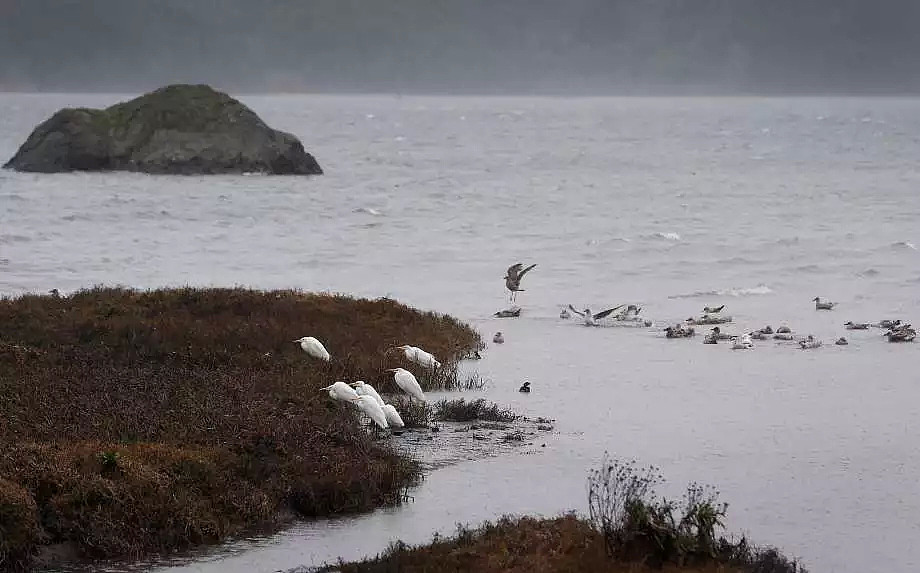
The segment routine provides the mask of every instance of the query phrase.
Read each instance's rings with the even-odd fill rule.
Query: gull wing
[[[582,312],[577,310],[570,304],[568,306],[569,310],[570,310],[580,316],[584,317],[586,315]]]
[[[520,279],[529,271],[534,268],[538,264],[533,264],[519,271],[518,276],[517,274],[519,280]]]
[[[519,274],[523,265],[522,263],[517,263],[507,268],[506,273],[507,277],[517,277]]]
[[[625,305],[619,305],[619,306],[609,309],[600,312],[593,315],[593,319],[601,319],[606,317],[617,310],[623,307]]]

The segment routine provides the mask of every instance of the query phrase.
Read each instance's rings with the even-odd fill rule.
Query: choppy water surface
[[[530,415],[558,419],[546,446],[448,466],[432,472],[406,507],[355,517],[306,523],[267,539],[242,541],[163,571],[271,571],[376,553],[397,538],[419,543],[459,522],[475,522],[507,512],[548,514],[586,507],[585,474],[606,450],[661,466],[675,496],[690,479],[716,484],[729,504],[730,528],[803,557],[815,572],[914,571],[920,568],[919,407],[920,345],[887,345],[878,330],[845,333],[842,323],[900,316],[920,323],[920,101],[885,99],[575,99],[278,96],[243,98],[270,124],[299,135],[327,172],[322,178],[158,177],[128,174],[37,175],[0,172],[0,292],[11,294],[55,288],[65,291],[100,283],[148,287],[183,284],[288,287],[397,298],[409,304],[457,314],[488,334],[502,329],[508,342],[490,347],[476,367],[493,382],[480,394]],[[704,304],[725,303],[739,330],[783,323],[829,341],[846,333],[852,344],[805,352],[763,341],[752,353],[702,345],[700,340],[665,340],[657,329],[589,329],[557,318],[565,302],[596,309],[627,301],[640,302],[651,319],[673,322],[699,312]],[[72,95],[0,95],[0,159],[10,157],[35,124],[63,105],[106,105],[126,96]],[[524,279],[524,317],[514,320],[489,318],[506,303],[503,270],[517,260],[540,265]],[[841,303],[834,312],[815,312],[811,298],[819,295]],[[532,395],[515,392],[523,378],[533,381]]]

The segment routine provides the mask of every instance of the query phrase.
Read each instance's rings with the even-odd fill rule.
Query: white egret
[[[381,407],[384,413],[387,421],[390,426],[401,428],[406,426],[398,412],[393,405],[389,404],[385,404]]]
[[[299,343],[302,349],[311,356],[324,361],[330,361],[331,357],[329,353],[320,341],[313,337],[308,336],[292,341],[295,343]]]
[[[385,429],[389,427],[384,411],[374,398],[370,396],[365,395],[363,396],[357,396],[351,400],[355,405],[369,416],[373,422],[377,424],[380,428]]]
[[[414,375],[409,371],[402,368],[387,369],[388,372],[393,372],[395,383],[406,393],[412,398],[425,402],[426,398],[424,393],[420,385]]]
[[[327,391],[330,397],[336,400],[347,401],[351,401],[359,396],[354,389],[344,382],[338,381],[331,385],[320,389],[320,390]]]
[[[372,397],[382,407],[385,403],[376,390],[371,385],[359,380],[349,385],[354,388],[354,390],[359,396],[364,395]]]
[[[441,367],[441,363],[430,353],[418,347],[410,345],[402,345],[390,348],[390,350],[398,349],[402,351],[407,359],[412,362],[429,369],[437,369]]]

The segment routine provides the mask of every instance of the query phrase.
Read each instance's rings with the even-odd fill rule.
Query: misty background
[[[907,93],[920,91],[920,1],[911,0],[144,0],[0,0],[0,91],[142,91],[172,82],[207,82],[226,90],[263,92],[308,91],[503,93]]]

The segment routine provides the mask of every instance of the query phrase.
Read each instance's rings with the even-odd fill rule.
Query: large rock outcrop
[[[257,172],[273,174],[321,175],[322,169],[294,135],[271,129],[250,109],[232,97],[204,85],[170,85],[127,102],[116,104],[106,109],[64,108],[37,126],[15,155],[4,167],[22,171],[51,173],[73,171],[125,170],[159,174],[208,174]]]

